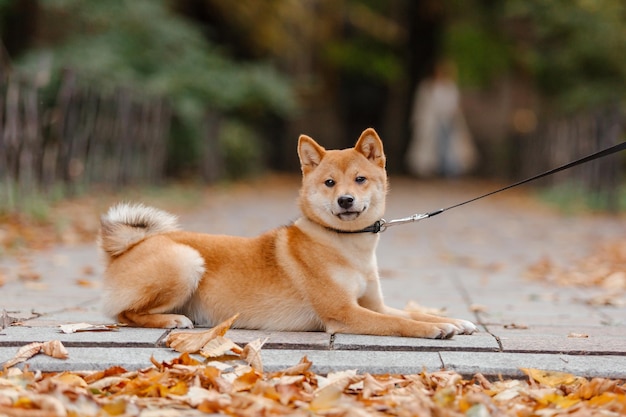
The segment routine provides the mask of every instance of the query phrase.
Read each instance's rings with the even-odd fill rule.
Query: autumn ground
[[[0,339],[0,360],[6,369],[0,373],[0,416],[105,415],[191,415],[203,412],[237,415],[548,415],[620,415],[626,413],[626,387],[621,380],[605,377],[618,374],[626,343],[624,298],[626,290],[626,248],[623,218],[585,213],[565,216],[540,202],[526,189],[516,190],[447,212],[434,218],[386,232],[381,238],[379,261],[387,302],[401,308],[411,301],[479,322],[482,336],[457,337],[454,343],[465,345],[491,339],[500,352],[468,351],[469,367],[454,361],[461,354],[448,345],[438,354],[446,369],[405,367],[411,372],[376,373],[340,368],[321,370],[315,351],[301,361],[275,367],[272,357],[285,351],[262,345],[263,340],[234,344],[225,328],[187,336],[195,345],[183,347],[175,340],[186,335],[168,335],[168,344],[179,352],[167,359],[145,358],[145,365],[135,370],[109,364],[99,370],[81,371],[70,366],[75,349],[63,347],[61,335],[23,347],[1,347],[17,330],[40,329],[38,335],[58,333],[54,313],[32,316],[37,307],[44,312],[48,297],[61,299],[71,288],[57,292],[51,271],[35,269],[33,259],[47,247],[93,245],[99,213],[117,199],[140,200],[177,212],[186,228],[209,232],[248,235],[291,221],[296,215],[297,178],[274,177],[202,189],[181,186],[164,191],[133,190],[120,195],[98,193],[54,205],[36,222],[26,216],[6,217],[0,225],[0,241],[5,251],[0,268],[0,307],[9,306],[3,314]],[[471,182],[420,182],[392,178],[387,218],[401,217],[446,206],[497,188],[494,184]],[[83,276],[64,280],[92,296],[98,293],[99,267],[74,259]],[[524,357],[531,358],[515,378],[499,378],[490,359]],[[554,367],[540,370],[540,363],[531,362],[541,351],[560,361],[591,360],[589,368]],[[66,372],[40,373],[37,357],[68,355]],[[452,297],[443,282],[448,280],[461,289],[461,295]],[[417,340],[414,349],[433,349]],[[400,356],[414,357],[418,352],[399,352]],[[367,350],[373,346],[362,343],[358,349]],[[28,294],[32,301],[19,301]],[[574,356],[558,353],[572,351]]]

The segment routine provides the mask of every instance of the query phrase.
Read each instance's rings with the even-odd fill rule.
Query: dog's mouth
[[[343,221],[351,221],[356,219],[361,215],[362,211],[351,211],[347,210],[336,214],[337,217]]]

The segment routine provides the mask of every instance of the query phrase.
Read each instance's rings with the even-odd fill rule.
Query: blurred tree
[[[448,16],[443,51],[456,61],[460,69],[459,80],[463,86],[476,87],[485,87],[494,80],[506,74],[527,76],[532,79],[536,88],[552,101],[556,108],[566,112],[618,102],[626,95],[626,62],[623,58],[626,51],[626,3],[622,0],[509,0],[504,1],[484,0],[448,0]]]
[[[626,30],[626,3],[622,0],[507,0],[504,18],[517,23],[516,27],[525,29],[522,37],[518,31],[505,30],[513,40],[518,62],[530,71],[537,81],[537,86],[563,110],[568,111],[601,106],[622,101],[626,95]]]
[[[178,171],[186,167],[196,167],[199,163],[202,134],[202,121],[208,108],[239,117],[248,114],[270,113],[284,118],[295,110],[295,100],[286,77],[278,72],[268,63],[237,62],[228,57],[227,51],[212,44],[194,24],[173,12],[167,0],[112,0],[104,1],[48,0],[39,3],[39,18],[34,41],[35,47],[18,58],[19,68],[35,75],[45,72],[52,75],[60,73],[59,68],[70,67],[89,79],[96,80],[101,88],[127,86],[146,93],[166,96],[171,102],[175,115],[171,147],[174,158],[171,168]]]
[[[193,15],[205,24],[213,40],[232,45],[241,57],[269,58],[292,77],[303,106],[301,117],[297,117],[288,127],[294,134],[286,139],[275,151],[283,167],[293,167],[296,162],[281,152],[288,152],[293,159],[293,141],[296,133],[306,132],[324,141],[328,147],[349,147],[365,127],[374,126],[383,134],[389,154],[402,154],[410,92],[407,84],[415,83],[414,78],[425,72],[422,67],[432,65],[434,37],[430,34],[441,17],[439,0],[313,0],[303,1],[281,0],[240,0],[236,2],[225,0],[184,0],[178,4],[189,16]],[[391,167],[401,168],[402,163],[390,163]]]

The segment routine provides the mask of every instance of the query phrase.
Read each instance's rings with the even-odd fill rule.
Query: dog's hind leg
[[[204,260],[200,254],[190,246],[175,243],[165,237],[157,236],[144,241],[123,255],[108,268],[105,277],[104,308],[106,313],[131,326],[165,328],[193,328],[193,322],[185,315],[173,313],[184,309],[198,285],[205,271]]]

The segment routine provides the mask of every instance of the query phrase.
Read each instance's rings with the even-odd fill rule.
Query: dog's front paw
[[[166,325],[165,328],[190,328],[188,329],[194,328],[194,326],[191,320],[185,316],[183,315],[170,315],[172,316]]]
[[[447,323],[438,323],[433,325],[433,329],[432,333],[427,337],[437,339],[451,339],[454,335],[458,333],[458,329],[455,325]]]
[[[469,321],[460,319],[456,319],[458,320],[455,320],[454,325],[455,326],[457,330],[457,334],[461,334],[468,335],[472,334],[478,330],[477,326],[473,323]]]

